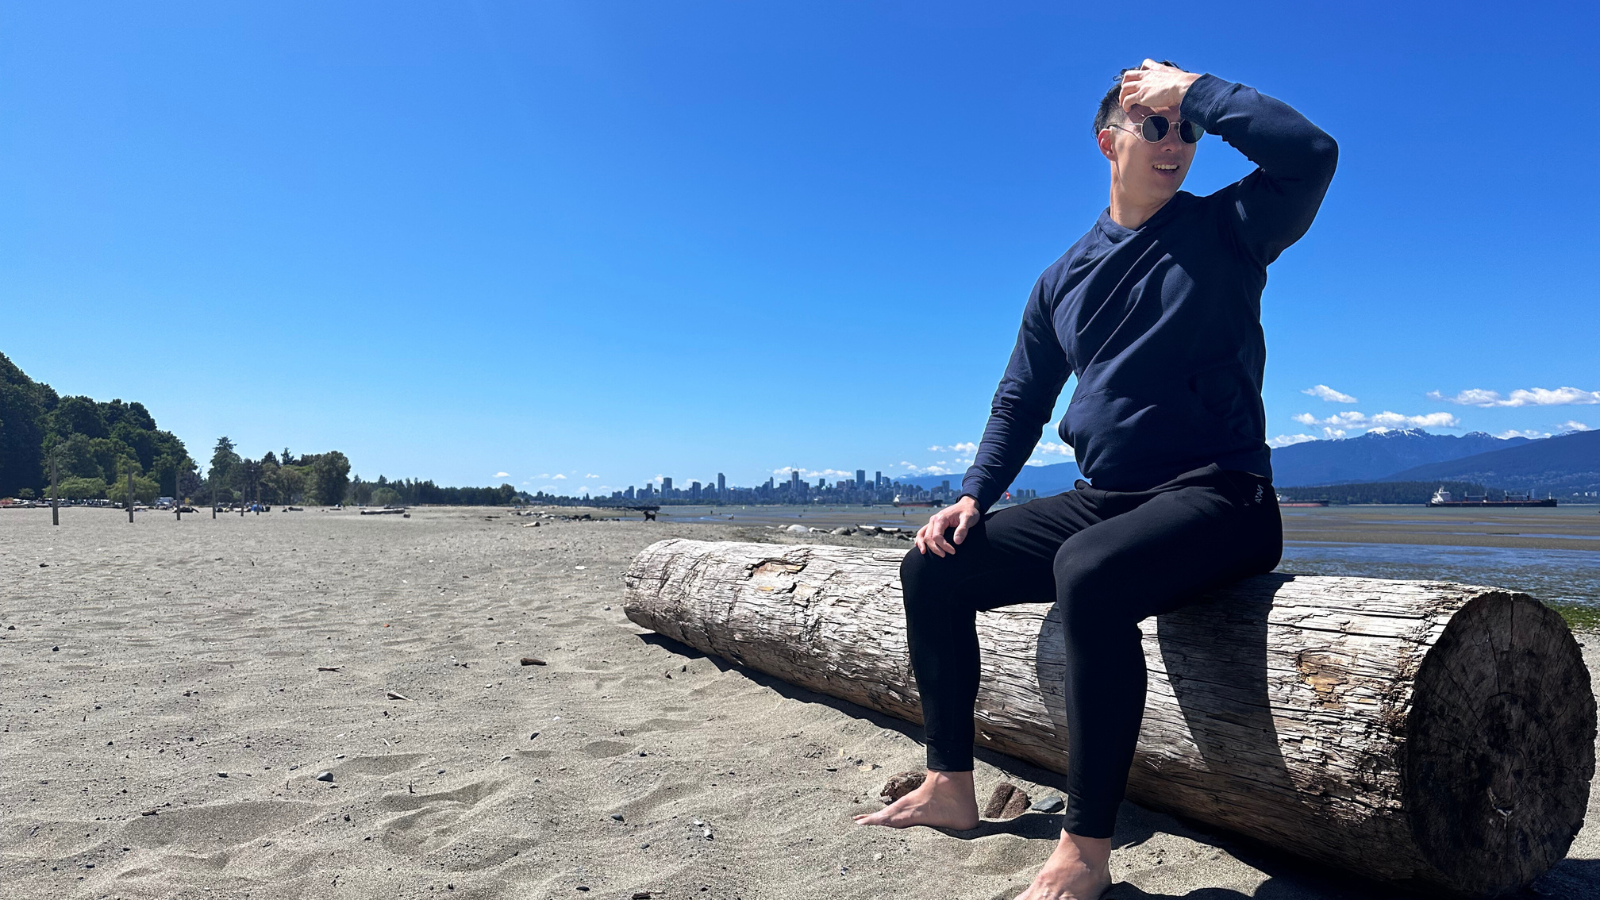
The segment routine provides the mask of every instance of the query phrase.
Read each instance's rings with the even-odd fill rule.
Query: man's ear
[[[1110,161],[1115,161],[1116,157],[1114,146],[1114,141],[1115,129],[1107,128],[1101,131],[1097,138],[1097,143],[1100,151],[1105,158]]]

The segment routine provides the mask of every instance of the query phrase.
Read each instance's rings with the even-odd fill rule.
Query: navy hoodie
[[[1246,177],[1203,198],[1181,191],[1136,230],[1121,227],[1104,211],[1091,229],[1039,277],[1025,308],[1015,348],[995,395],[981,444],[961,486],[986,511],[1002,494],[1031,454],[1069,375],[1077,375],[1077,385],[1058,431],[1095,489],[1140,491],[1207,464],[1271,477],[1261,392],[1266,354],[1259,307],[1268,265],[1308,230],[1333,175],[1338,154],[1334,140],[1291,107],[1241,84],[1229,83],[1208,74],[1193,82],[1180,108],[1182,118],[1195,120],[1259,166]]]

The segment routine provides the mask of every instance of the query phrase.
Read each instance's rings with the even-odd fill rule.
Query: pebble
[[[59,652],[59,646],[53,646],[52,648],[52,652]]]
[[[544,666],[548,664],[543,659],[532,657],[523,657],[520,661],[521,666]]]
[[[788,526],[785,530],[786,532],[794,534],[805,534],[809,533],[809,529],[805,526],[797,524]]]
[[[1060,811],[1065,808],[1065,802],[1059,795],[1053,795],[1034,802],[1029,808],[1034,811],[1049,813]]]
[[[631,896],[632,900],[651,900],[652,894],[650,891],[636,891]]]
[[[611,814],[610,818],[616,821],[620,822],[624,821],[624,816],[621,814]]]
[[[229,776],[227,772],[217,772],[217,777],[222,778],[228,778]]]
[[[894,802],[922,785],[926,778],[926,773],[918,771],[907,771],[891,776],[880,791],[880,798],[886,804]]]
[[[319,773],[315,776],[315,780],[323,782],[334,782],[334,774],[330,771],[324,771]]]

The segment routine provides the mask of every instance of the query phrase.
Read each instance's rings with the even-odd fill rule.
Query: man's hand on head
[[[970,496],[962,496],[957,502],[936,512],[917,533],[915,542],[920,552],[925,554],[930,549],[938,556],[942,557],[956,553],[956,545],[961,544],[972,526],[976,525],[981,519],[976,500]],[[954,528],[953,543],[944,537],[945,531]]]
[[[1200,78],[1200,74],[1185,72],[1177,68],[1146,59],[1139,69],[1128,70],[1123,76],[1119,102],[1125,112],[1132,112],[1137,105],[1151,111],[1170,110],[1176,111],[1180,107],[1189,87]]]

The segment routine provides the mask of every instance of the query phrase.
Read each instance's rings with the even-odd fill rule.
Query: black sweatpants
[[[928,769],[938,771],[969,771],[973,769],[974,708],[980,670],[974,613],[1010,604],[1056,602],[1062,609],[1067,644],[1066,693],[1069,765],[1063,830],[1086,837],[1110,837],[1125,788],[1143,713],[1147,679],[1138,621],[1185,606],[1207,589],[1276,567],[1282,551],[1281,518],[1269,479],[1209,465],[1142,492],[1096,490],[1080,479],[1075,490],[987,514],[950,556],[910,550],[901,567],[910,654],[925,718]]]

